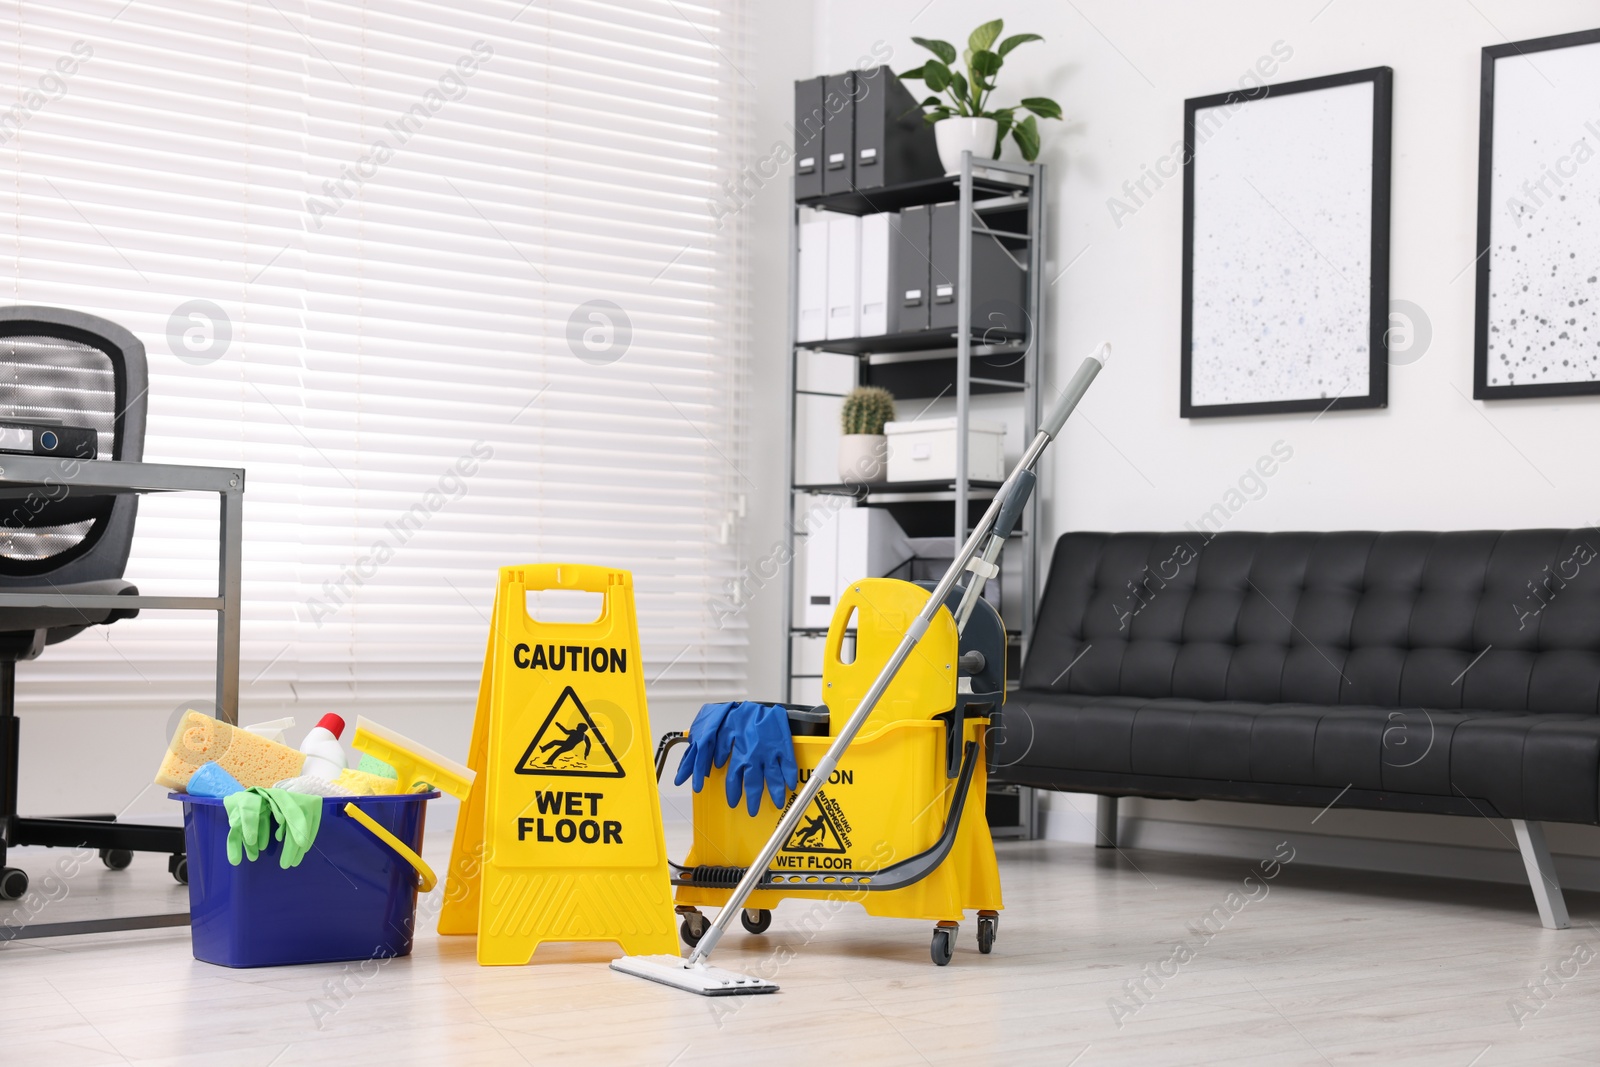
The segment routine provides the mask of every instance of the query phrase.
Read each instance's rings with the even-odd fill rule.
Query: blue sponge
[[[242,785],[227,771],[215,762],[207,762],[195,771],[187,785],[187,792],[191,795],[218,798],[223,798],[243,790]]]

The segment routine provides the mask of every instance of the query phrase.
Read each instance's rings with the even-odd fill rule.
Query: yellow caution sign
[[[440,933],[477,933],[480,964],[524,964],[543,941],[613,941],[630,954],[677,953],[678,946],[657,787],[648,741],[650,737],[630,573],[581,564],[502,567],[480,695],[470,766],[478,772],[477,786],[460,813]],[[550,588],[602,593],[605,603],[597,621],[582,624],[536,622],[527,615],[526,593]]]

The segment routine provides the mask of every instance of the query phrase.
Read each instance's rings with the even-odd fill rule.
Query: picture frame
[[[1600,190],[1600,113],[1592,104],[1600,89],[1600,28],[1483,48],[1482,52],[1476,260],[1474,399],[1491,400],[1600,394],[1600,213],[1593,209]]]
[[[1180,415],[1189,418],[1387,407],[1392,69],[1377,67],[1185,100],[1181,376]]]

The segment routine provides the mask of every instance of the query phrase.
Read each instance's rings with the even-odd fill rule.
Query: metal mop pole
[[[1046,447],[1053,440],[1109,356],[1110,344],[1102,344],[1093,355],[1086,357],[1066,387],[1057,404],[963,546],[852,715],[819,762],[770,837],[738,883],[722,909],[687,960],[685,966],[703,964],[750,895],[756,889],[783,843],[790,837],[819,789],[826,781],[906,659],[923,636],[1019,482],[1023,471],[1031,471]]]

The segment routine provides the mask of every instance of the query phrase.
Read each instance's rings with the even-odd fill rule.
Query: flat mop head
[[[610,965],[613,970],[705,996],[748,995],[777,992],[778,986],[773,982],[697,963],[691,964],[681,957],[665,955],[627,956],[613,960]]]

